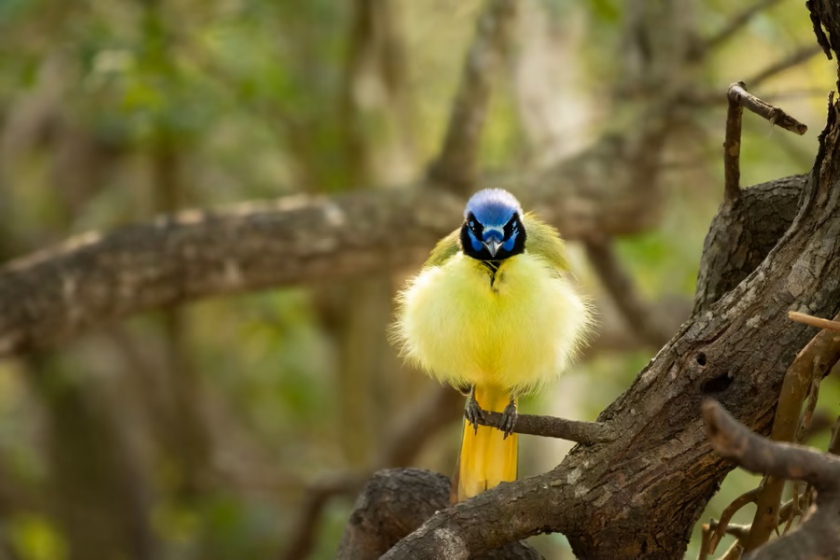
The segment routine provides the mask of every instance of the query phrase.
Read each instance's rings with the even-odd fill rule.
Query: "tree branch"
[[[771,123],[801,135],[807,131],[807,126],[794,119],[781,110],[763,101],[746,91],[744,82],[738,82],[730,85],[728,91],[728,106],[724,147],[725,193],[725,200],[732,204],[740,195],[740,164],[741,132],[743,108],[746,108],[770,121]]]
[[[785,374],[775,414],[771,437],[776,442],[793,442],[800,423],[800,411],[815,378],[823,378],[840,358],[840,340],[830,330],[821,330],[796,357]],[[784,479],[775,478],[764,480],[756,502],[756,511],[748,538],[743,543],[746,551],[751,551],[765,543],[778,526],[779,507],[784,485]]]
[[[745,426],[736,420],[716,401],[709,399],[703,403],[703,416],[711,446],[721,455],[732,460],[747,470],[785,480],[806,481],[817,489],[817,510],[799,528],[785,537],[776,540],[745,557],[745,560],[807,559],[814,558],[837,558],[840,550],[840,534],[836,529],[840,522],[840,459],[796,445],[771,441],[754,434]]]
[[[491,95],[491,82],[510,41],[517,8],[517,0],[489,0],[476,25],[476,35],[465,60],[458,92],[452,109],[442,150],[429,169],[428,175],[431,182],[440,184],[458,194],[465,195],[472,190],[476,181],[478,167],[477,162],[481,135]]]
[[[445,509],[449,506],[450,480],[445,476],[418,469],[395,469],[377,472],[367,484],[358,498],[337,554],[338,560],[376,560],[401,539],[419,527],[437,511]],[[542,557],[525,544],[514,542],[476,557],[488,560],[533,560]],[[451,538],[443,537],[438,543],[441,554],[437,558],[444,559],[468,558],[462,552],[462,543],[456,534],[451,534]]]
[[[613,441],[617,436],[608,425],[598,422],[591,422],[570,420],[557,417],[537,415],[518,414],[513,432],[522,434],[563,439],[589,445]],[[483,410],[483,418],[480,418],[478,423],[482,425],[500,428],[502,417],[501,413]]]
[[[768,120],[772,125],[779,126],[798,135],[804,135],[807,131],[807,126],[790,116],[781,109],[773,106],[763,101],[746,90],[744,82],[738,82],[730,85],[728,92],[729,99],[737,103],[758,115]]]
[[[435,242],[453,230],[461,218],[463,200],[424,183],[416,188],[395,188],[330,197],[298,196],[267,202],[241,204],[218,210],[192,210],[106,233],[93,231],[60,245],[10,263],[0,271],[0,356],[14,355],[60,342],[110,321],[155,308],[181,304],[202,298],[302,283],[334,282],[422,263]],[[655,176],[657,161],[650,156],[649,132],[635,130],[623,138],[606,136],[578,156],[548,168],[521,175],[487,177],[484,186],[510,189],[526,207],[535,209],[570,240],[595,235],[616,235],[642,231],[658,221],[659,210],[656,181],[637,178]]]

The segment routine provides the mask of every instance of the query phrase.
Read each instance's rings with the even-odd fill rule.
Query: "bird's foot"
[[[484,415],[482,410],[474,395],[474,389],[472,389],[467,400],[464,414],[467,421],[473,425],[474,433],[477,433],[479,422],[484,420]]]
[[[515,427],[518,415],[516,403],[512,400],[505,408],[503,412],[499,427],[500,430],[504,432],[503,440],[512,434]]]

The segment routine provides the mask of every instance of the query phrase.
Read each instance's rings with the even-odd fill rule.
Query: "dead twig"
[[[724,195],[725,200],[733,202],[740,196],[740,150],[743,107],[732,96],[728,94],[728,106],[725,130],[724,155],[725,188]]]
[[[737,82],[729,86],[728,94],[729,98],[754,113],[766,119],[773,125],[778,126],[799,135],[804,135],[807,131],[807,126],[789,115],[781,109],[769,104],[750,93],[746,90],[746,86],[744,82]]]
[[[756,488],[741,495],[726,507],[722,513],[718,522],[714,524],[714,530],[711,534],[708,544],[708,550],[709,554],[714,554],[720,541],[725,534],[732,534],[729,530],[729,524],[734,514],[748,504],[756,502],[759,489]]]
[[[767,119],[772,125],[776,125],[801,135],[807,131],[807,126],[794,119],[782,110],[767,103],[746,91],[744,82],[738,82],[730,85],[727,93],[728,101],[728,107],[724,147],[725,199],[731,202],[737,199],[740,194],[740,157],[741,135],[743,107]]]
[[[840,321],[836,320],[831,320],[815,317],[801,312],[789,311],[788,316],[791,320],[819,328],[827,329],[840,332]]]

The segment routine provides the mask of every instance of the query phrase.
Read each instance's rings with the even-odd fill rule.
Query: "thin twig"
[[[729,524],[734,514],[748,504],[756,502],[759,489],[756,488],[741,495],[737,498],[724,509],[709,540],[709,553],[714,554],[720,541],[729,528]]]
[[[735,201],[740,195],[740,151],[743,107],[769,120],[772,125],[776,125],[803,136],[808,127],[791,117],[781,109],[767,103],[747,91],[744,82],[738,82],[730,85],[727,92],[728,106],[724,147],[725,199],[731,202]]]
[[[465,60],[458,92],[452,108],[442,150],[429,168],[428,177],[433,182],[438,182],[447,188],[462,195],[470,191],[476,180],[478,150],[491,92],[491,82],[510,40],[518,2],[514,0],[488,0],[486,8],[477,21],[476,34]]]
[[[729,86],[728,95],[731,100],[735,101],[745,108],[766,119],[773,125],[780,127],[800,135],[804,135],[807,131],[807,126],[789,115],[781,109],[767,103],[747,91],[744,82],[738,82]]]
[[[802,510],[799,506],[800,498],[801,498],[799,489],[800,483],[795,481],[792,485],[792,498],[785,505],[790,504],[790,511],[787,517],[784,528],[782,532],[783,535],[788,533],[796,516],[802,514]],[[784,504],[780,510],[780,519],[781,517],[781,510],[784,509]]]
[[[819,372],[819,368],[814,367],[814,373],[806,402],[805,410],[802,413],[795,437],[794,442],[799,443],[803,441],[806,434],[810,428],[818,398],[820,385],[822,378]]]
[[[709,554],[711,533],[714,520],[710,520],[709,524],[703,524],[701,532],[701,540],[697,560],[707,560]]]
[[[809,558],[836,558],[840,545],[840,537],[836,530],[840,508],[840,459],[830,454],[817,452],[799,445],[773,441],[753,433],[745,426],[736,420],[716,401],[709,399],[703,402],[702,411],[707,430],[707,434],[712,446],[721,456],[731,459],[746,470],[759,473],[781,480],[806,481],[816,489],[816,510],[799,528],[783,538],[777,539],[749,556],[754,559]],[[754,524],[747,539],[753,536]]]
[[[717,560],[738,560],[742,557],[744,550],[741,539],[736,539],[727,551]]]
[[[609,240],[599,241],[588,239],[584,243],[588,259],[592,264],[605,288],[628,324],[638,335],[641,340],[654,347],[658,348],[665,344],[673,334],[656,321],[656,316],[650,305],[642,300],[632,278],[624,268],[615,252],[612,244]]]
[[[523,434],[562,439],[588,445],[598,443],[605,443],[614,441],[617,437],[613,430],[603,423],[571,420],[550,416],[519,414],[513,432]],[[497,412],[482,411],[484,417],[479,419],[479,424],[498,428],[501,426],[502,414]]]
[[[828,329],[835,331],[840,332],[840,321],[836,320],[831,320],[815,317],[811,315],[794,311],[789,311],[788,316],[791,320],[819,328]]]
[[[729,93],[728,98],[728,106],[725,131],[724,154],[725,189],[724,196],[727,201],[734,202],[740,195],[740,151],[743,107]],[[730,86],[730,93],[733,87]]]

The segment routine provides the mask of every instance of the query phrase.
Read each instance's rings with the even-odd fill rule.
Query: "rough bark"
[[[706,310],[725,293],[733,289],[751,272],[757,268],[791,224],[798,210],[800,194],[809,177],[805,175],[795,175],[743,189],[736,199],[724,201],[713,221],[705,240],[695,299],[695,312]]]
[[[446,508],[449,504],[450,483],[448,477],[420,469],[392,469],[378,472],[368,482],[357,500],[344,537],[339,547],[337,558],[344,560],[372,560],[380,557],[402,538],[413,531],[437,511]],[[498,560],[537,559],[542,557],[529,546],[521,543],[509,543],[503,547],[475,557],[486,560]],[[467,556],[460,552],[457,535],[453,535],[450,543],[445,534],[441,538],[442,555],[438,558],[466,560]]]

